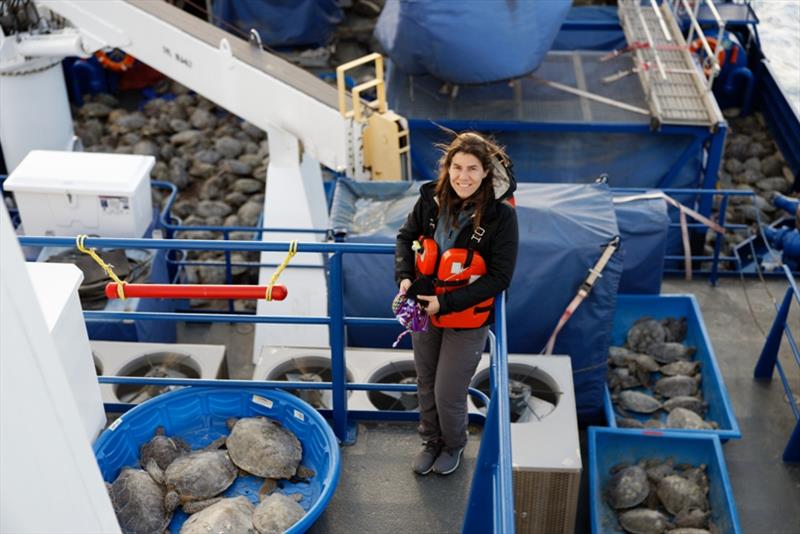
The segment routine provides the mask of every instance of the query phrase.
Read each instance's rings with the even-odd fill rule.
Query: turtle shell
[[[302,456],[302,445],[294,434],[277,423],[264,417],[251,417],[237,420],[225,442],[232,461],[238,467],[254,475],[266,478],[287,479],[295,475]]]
[[[165,481],[168,488],[173,488],[180,496],[182,501],[192,501],[208,499],[217,495],[229,487],[237,476],[238,472],[228,456],[228,452],[223,450],[199,450],[187,455],[180,456],[169,465],[165,473]]]
[[[155,482],[147,472],[139,469],[125,468],[109,487],[109,494],[122,532],[126,534],[139,534],[162,533],[170,522],[172,514],[166,510],[164,499],[164,489]]]

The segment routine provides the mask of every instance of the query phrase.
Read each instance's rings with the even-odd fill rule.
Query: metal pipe
[[[667,42],[672,42],[672,37],[667,29],[666,24],[660,11],[658,5],[655,0],[650,0],[650,5],[656,15],[663,34]]]
[[[84,49],[81,35],[73,31],[67,32],[60,35],[47,35],[39,37],[28,35],[16,43],[16,49],[20,55],[31,57],[62,57],[75,56],[86,57],[90,54]]]
[[[123,289],[126,298],[172,298],[183,299],[187,298],[208,299],[266,299],[267,286],[249,285],[208,285],[154,284],[129,284],[125,283]],[[271,291],[271,300],[281,301],[285,299],[288,292],[284,285],[274,285]],[[119,298],[117,283],[112,282],[107,284],[104,291],[107,298],[112,299]]]
[[[666,80],[667,78],[664,67],[657,50],[655,48],[655,43],[650,32],[639,4],[635,2],[634,6],[635,10],[643,29],[649,46],[656,61],[662,80]]]

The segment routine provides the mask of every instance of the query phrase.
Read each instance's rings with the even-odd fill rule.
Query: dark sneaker
[[[443,475],[447,475],[454,472],[460,466],[460,459],[463,452],[463,447],[452,449],[445,448],[443,449],[434,463],[432,470],[436,473]]]
[[[430,472],[442,448],[440,442],[429,441],[424,443],[423,448],[418,452],[413,461],[412,468],[414,472],[420,475],[425,475]]]

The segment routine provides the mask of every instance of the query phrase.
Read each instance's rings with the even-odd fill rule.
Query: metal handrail
[[[775,370],[777,371],[793,414],[797,422],[784,451],[783,458],[784,462],[800,463],[800,408],[797,404],[787,376],[778,356],[782,339],[785,335],[791,351],[798,366],[800,366],[800,351],[790,328],[788,320],[789,311],[793,300],[800,306],[800,290],[790,270],[784,265],[784,273],[789,283],[788,287],[781,305],[775,304],[777,313],[767,337],[763,348],[754,370],[754,379],[771,380]]]
[[[716,55],[718,48],[722,46],[722,38],[725,27],[725,23],[721,18],[714,4],[713,0],[695,0],[693,10],[686,0],[673,0],[671,7],[673,12],[677,13],[680,6],[690,19],[690,30],[687,39],[687,43],[691,45],[694,40],[694,32],[696,31],[704,50],[711,65],[711,72],[706,81],[708,90],[710,91],[714,80],[721,70],[721,66]],[[701,2],[705,3],[708,7],[718,26],[718,32],[716,40],[716,49],[712,51],[705,34],[698,20],[698,15]]]
[[[84,312],[85,319],[158,320],[244,323],[313,324],[329,326],[333,380],[329,383],[281,383],[282,387],[297,389],[331,389],[333,402],[332,425],[335,433],[342,442],[346,442],[348,433],[347,389],[396,389],[413,391],[414,386],[389,387],[385,384],[348,386],[346,382],[344,347],[344,329],[347,324],[397,324],[393,319],[348,317],[344,315],[342,258],[345,253],[393,254],[395,246],[386,244],[321,243],[312,242],[297,244],[297,253],[329,253],[328,315],[316,317],[302,316],[266,316],[237,314],[120,312]],[[496,300],[496,337],[494,341],[490,390],[490,398],[486,400],[487,416],[465,521],[462,528],[464,532],[488,532],[487,528],[476,527],[482,524],[497,533],[514,533],[509,396],[500,392],[508,392],[505,298],[502,293]],[[117,248],[168,249],[277,252],[288,250],[290,244],[285,242],[103,238],[86,238],[83,245],[89,248]],[[19,237],[20,245],[37,246],[69,247],[75,245],[75,239],[71,237]],[[103,383],[143,383],[148,382],[166,384],[165,380],[184,384],[183,379],[137,378],[114,378],[100,378]],[[475,488],[485,488],[488,482],[491,488],[491,502],[481,504],[482,491]],[[269,386],[266,381],[258,381],[260,385]],[[196,385],[205,381],[190,381]]]

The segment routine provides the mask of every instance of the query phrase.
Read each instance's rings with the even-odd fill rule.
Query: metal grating
[[[515,529],[518,534],[573,534],[575,524],[580,476],[580,471],[566,472],[515,470],[513,474],[515,509]]]
[[[711,127],[724,120],[702,71],[695,63],[668,3],[664,2],[657,8],[653,3],[642,6],[640,0],[619,0],[618,6],[619,16],[629,47],[633,48],[637,73],[654,119],[660,124],[697,125],[707,125]]]

